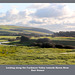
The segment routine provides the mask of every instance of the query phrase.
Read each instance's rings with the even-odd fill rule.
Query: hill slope
[[[46,29],[38,28],[28,27],[18,26],[14,26],[4,25],[0,25],[0,34],[5,34],[18,33],[23,33],[27,34],[31,33],[40,34],[53,34],[53,32]]]

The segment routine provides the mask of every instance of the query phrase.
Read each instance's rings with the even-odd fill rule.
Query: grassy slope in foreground
[[[22,46],[8,46],[0,45],[0,64],[3,65],[38,65],[36,64],[41,65],[48,65],[46,64],[51,65],[75,65],[75,49],[65,49],[51,48],[42,48],[36,47]],[[5,27],[0,29],[0,30],[5,29],[3,30],[8,30],[10,33],[10,29],[13,28],[14,30],[14,27],[12,26],[8,26],[10,27],[6,26],[7,27],[4,26]],[[62,41],[62,36],[61,38],[60,37],[55,38],[51,38],[54,40],[59,40],[59,39],[60,38],[60,41],[61,39]],[[18,32],[20,31],[16,31],[14,32]],[[74,41],[74,38],[70,38],[73,39]],[[15,38],[14,36],[13,38]],[[15,27],[16,29],[16,26]]]
[[[21,46],[16,46],[18,47],[14,46],[0,46],[0,65],[38,65],[36,64],[41,65],[48,65],[46,64],[51,65],[75,65],[75,54],[72,52],[75,52],[75,49],[65,49],[51,48],[43,48],[35,47]]]
[[[51,48],[42,48],[36,47],[22,46],[8,46],[0,45],[0,64],[3,65],[75,65],[75,49],[65,49]],[[59,40],[57,38],[62,39],[60,38],[62,37],[53,38],[54,41],[56,39]],[[64,39],[65,40],[67,40],[66,36]],[[69,37],[69,40],[71,38],[72,40],[72,37]],[[27,43],[25,44],[24,42],[24,45],[27,45]],[[13,44],[16,44],[14,42],[16,41],[14,41]],[[4,37],[8,38],[7,36]],[[5,36],[1,36],[3,37]],[[14,37],[15,39],[15,36]],[[73,39],[74,41],[74,38]]]

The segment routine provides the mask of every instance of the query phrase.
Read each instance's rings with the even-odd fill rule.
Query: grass
[[[49,34],[45,31],[48,31],[43,29],[38,28],[36,32],[35,28],[31,27],[18,26],[14,26],[6,25],[0,25],[0,35],[9,34],[14,33],[12,34],[17,33],[17,34],[20,33],[27,33],[25,34],[30,33],[45,34]],[[42,30],[43,30],[43,31],[42,32]]]
[[[28,64],[33,65],[31,64],[36,65],[36,64],[41,65],[48,65],[46,64],[50,65],[61,64],[67,65],[65,64],[75,64],[75,54],[70,53],[72,54],[62,54],[60,53],[70,52],[74,50],[75,52],[75,49],[65,49],[51,48],[42,48],[36,47],[22,46],[17,46],[19,47],[13,46],[0,46],[0,58],[1,62],[0,63],[2,65],[6,65],[4,64],[8,65],[8,64],[12,65],[16,64],[14,65],[24,65]]]
[[[41,32],[37,31],[29,30],[23,30],[26,32],[33,33],[37,34],[35,33],[40,34],[48,34],[46,33]]]
[[[67,40],[69,41],[65,40],[53,40],[54,43],[58,44],[69,45],[75,46],[75,41],[71,41]]]
[[[47,38],[51,39],[54,43],[59,44],[67,45],[71,45],[75,46],[75,37],[35,37],[37,38],[33,37],[30,39],[36,39],[43,38]]]
[[[2,38],[15,38],[19,36],[0,36],[0,40]]]
[[[43,36],[45,37],[32,37],[32,39],[36,39],[43,38],[48,38],[52,40],[62,40],[71,41],[75,41],[75,37],[49,37]]]
[[[8,41],[9,37],[11,39],[16,39],[16,37],[21,37],[19,36],[0,36],[0,42]]]
[[[19,43],[19,39],[18,41],[13,41],[10,43],[8,44],[18,45],[20,46],[14,46],[4,45],[0,45],[0,65],[75,65],[75,49],[66,49],[52,48],[41,48],[32,46],[28,46],[34,41],[35,41],[34,39],[39,39],[37,38],[34,37],[30,38],[34,40],[32,40],[24,43]],[[75,43],[74,38],[70,37],[57,37],[51,38],[53,37],[47,37],[50,38],[57,43],[57,42],[59,43],[63,43],[67,45],[68,44],[75,45]],[[1,39],[2,38],[10,38],[8,37],[12,38],[16,38],[18,36],[1,36],[0,38],[2,41],[5,41]],[[58,40],[58,38],[60,39],[62,40]],[[63,40],[61,39],[64,38]],[[41,38],[43,38],[42,36]],[[72,39],[74,40],[71,40]]]

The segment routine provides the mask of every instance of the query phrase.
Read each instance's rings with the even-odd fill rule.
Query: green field
[[[30,41],[23,43],[24,44],[19,43],[19,39],[18,41],[13,41],[8,44],[20,45],[18,46],[14,46],[4,45],[0,45],[0,65],[38,65],[36,64],[41,65],[75,65],[75,49],[67,49],[51,48],[42,48],[35,46],[37,47],[31,46],[28,45],[31,44],[34,39],[42,38],[46,38],[45,37],[36,37],[38,38],[32,37],[32,39],[31,37],[32,41]],[[71,44],[71,45],[75,46],[75,38],[73,37],[57,37],[51,38],[53,37],[46,37],[49,38],[54,42],[57,43],[57,42],[63,44],[67,45]],[[2,39],[3,38],[15,38],[18,36],[0,36],[0,41],[7,41]]]
[[[52,34],[54,33],[50,31],[42,28],[38,28],[30,27],[19,26],[15,26],[11,25],[13,26],[7,25],[0,25],[0,35],[3,34],[1,35],[8,34],[17,34],[21,33],[28,34],[32,33],[41,34],[45,34],[43,35],[48,34]]]
[[[8,41],[9,40],[6,40],[10,38],[11,40],[11,38],[14,39],[19,36],[0,36],[0,42]]]
[[[59,44],[67,45],[71,45],[75,46],[75,37],[35,37],[37,38],[33,37],[32,38],[32,39],[36,39],[43,38],[47,38],[51,39],[54,43]]]

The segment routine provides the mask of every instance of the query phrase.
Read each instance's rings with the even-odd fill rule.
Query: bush
[[[8,39],[8,41],[15,41],[17,39]]]
[[[63,48],[70,49],[75,49],[75,47],[70,45],[67,45]]]
[[[30,37],[28,36],[21,36],[21,42],[25,42],[30,40]]]
[[[55,48],[55,44],[51,43],[46,43],[46,48]]]
[[[67,45],[66,46],[62,44],[56,44],[52,43],[52,41],[51,40],[47,38],[42,38],[44,39],[39,39],[31,45],[34,46],[38,46],[42,48],[57,48],[70,49],[75,49],[75,46]]]
[[[55,45],[52,43],[48,43],[50,42],[46,43],[42,43],[42,46],[40,47],[45,48],[55,48]]]
[[[38,43],[34,42],[30,45],[33,46],[37,46],[37,44]]]
[[[52,41],[48,38],[42,38],[44,39],[39,39],[38,38],[37,43],[41,43],[50,42]]]
[[[58,44],[56,44],[55,47],[58,48],[64,48],[64,45]]]
[[[20,40],[22,38],[20,37],[16,37],[16,40]]]
[[[55,44],[51,43],[47,42],[49,43],[38,43],[34,42],[33,44],[32,42],[32,46],[38,46],[42,48],[55,48]]]
[[[37,46],[41,47],[43,44],[41,43],[37,43]]]

